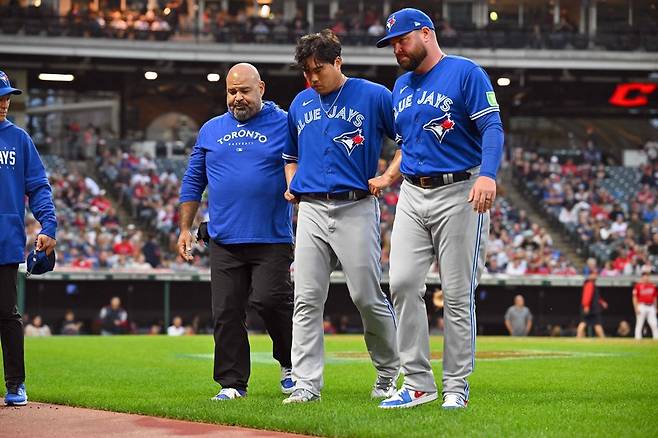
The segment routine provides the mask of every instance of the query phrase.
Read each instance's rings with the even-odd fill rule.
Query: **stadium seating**
[[[523,187],[527,196],[537,202],[539,208],[577,242],[581,255],[596,258],[602,267],[608,262],[614,263],[609,275],[639,275],[642,266],[649,264],[658,269],[658,257],[654,248],[650,246],[658,229],[658,224],[655,201],[658,196],[658,163],[646,165],[643,173],[636,168],[581,162],[574,165],[573,154],[567,155],[554,150],[552,156],[543,156],[536,152],[518,151],[514,155],[514,174],[519,187]]]

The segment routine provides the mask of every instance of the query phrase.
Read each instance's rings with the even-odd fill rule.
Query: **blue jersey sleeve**
[[[499,112],[499,108],[494,91],[488,76],[481,67],[475,67],[468,72],[465,78],[462,91],[468,115],[471,120],[476,120],[480,117],[493,112]]]
[[[292,163],[296,163],[298,160],[298,135],[296,125],[294,119],[292,115],[292,107],[287,116],[287,123],[288,133],[283,152],[282,156],[287,164]]]
[[[181,186],[179,203],[193,201],[199,202],[208,183],[206,169],[206,151],[201,145],[204,137],[202,128],[198,136],[197,142],[194,147],[189,160],[188,167],[183,177]]]
[[[24,141],[25,165],[24,172],[25,176],[25,192],[29,199],[29,206],[36,219],[40,224],[42,228],[40,234],[44,234],[56,240],[57,221],[54,204],[52,198],[52,191],[46,175],[45,169],[34,144],[26,133]]]
[[[379,111],[381,115],[381,121],[382,125],[381,127],[385,133],[392,141],[396,139],[394,124],[392,97],[391,92],[387,88],[383,87],[380,95],[379,104],[380,106]]]

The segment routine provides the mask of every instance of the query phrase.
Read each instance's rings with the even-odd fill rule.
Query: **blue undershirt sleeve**
[[[475,122],[482,136],[482,161],[480,171],[480,175],[489,177],[495,179],[499,168],[503,153],[504,135],[501,118],[498,112],[493,112],[477,118]]]

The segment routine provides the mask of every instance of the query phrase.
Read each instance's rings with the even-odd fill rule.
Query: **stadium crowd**
[[[514,173],[520,186],[526,187],[528,192],[552,218],[563,226],[566,232],[579,242],[584,255],[596,258],[602,267],[601,274],[605,276],[628,275],[640,275],[643,267],[648,266],[655,270],[658,266],[658,206],[656,202],[658,195],[658,161],[654,158],[640,168],[626,168],[615,166],[605,166],[602,162],[600,153],[590,144],[577,159],[558,155],[542,156],[537,152],[517,148],[513,154]]]
[[[54,156],[45,156],[44,161],[48,170],[60,222],[58,237],[58,266],[79,269],[96,269],[100,268],[134,270],[170,269],[175,271],[206,270],[209,265],[207,248],[201,244],[194,246],[194,263],[185,263],[175,255],[178,230],[178,197],[182,175],[186,166],[186,160],[154,159],[146,154],[138,155],[133,152],[123,152],[118,148],[101,148],[96,160],[100,181],[84,175],[83,165]],[[537,274],[573,275],[577,273],[572,263],[553,247],[552,238],[545,229],[528,220],[526,212],[513,207],[503,196],[499,196],[493,209],[487,263],[487,272],[514,275]],[[390,239],[401,180],[383,192],[380,201],[381,214],[382,270],[387,273],[390,250]],[[30,247],[39,228],[35,220],[28,214],[26,251]],[[207,205],[203,202],[195,221],[196,226],[208,218]],[[381,172],[388,166],[383,158],[379,164]],[[128,213],[122,218],[117,212],[117,208]],[[438,272],[438,263],[432,266],[432,272]]]
[[[189,39],[193,36],[197,41],[213,39],[218,42],[293,44],[301,35],[329,27],[348,45],[373,45],[385,32],[381,5],[369,4],[361,14],[352,14],[339,9],[328,19],[309,22],[304,11],[298,10],[293,19],[287,20],[269,11],[241,9],[230,13],[217,3],[208,2],[198,16],[186,0],[172,0],[157,9],[149,9],[143,4],[128,5],[125,9],[98,9],[93,1],[86,5],[73,3],[69,11],[61,17],[44,6],[20,6],[17,1],[0,8],[0,30],[6,34],[16,34],[61,36],[148,40]],[[635,50],[658,51],[658,27],[650,18],[640,15],[633,26],[626,23],[606,23],[594,37],[578,31],[577,19],[563,14],[557,22],[542,10],[528,11],[524,26],[519,27],[517,19],[491,21],[485,28],[478,28],[472,23],[449,23],[437,11],[433,17],[441,43],[445,47],[560,49],[583,50],[597,48],[612,50]]]

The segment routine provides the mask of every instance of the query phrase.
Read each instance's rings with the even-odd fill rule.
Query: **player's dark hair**
[[[333,63],[337,57],[341,56],[341,43],[337,35],[329,29],[325,29],[320,32],[307,35],[300,38],[295,49],[295,54],[296,68],[304,69],[306,59],[313,57],[317,62],[326,63]]]

